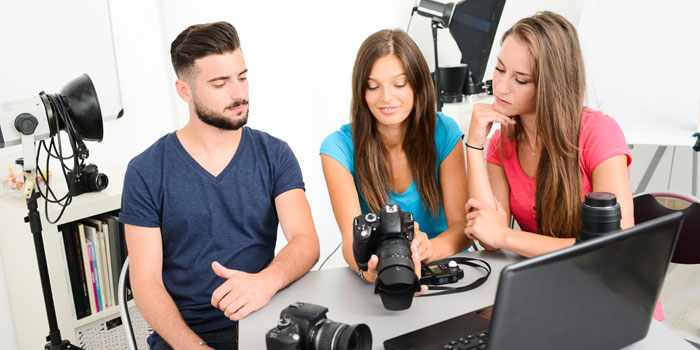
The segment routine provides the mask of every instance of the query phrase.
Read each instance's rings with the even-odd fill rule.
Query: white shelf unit
[[[0,201],[0,252],[2,259],[19,349],[42,349],[46,343],[49,327],[47,318],[33,239],[29,224],[23,221],[28,212],[24,198],[14,198],[2,197]],[[56,226],[103,213],[119,209],[121,204],[121,190],[123,182],[123,170],[105,173],[109,176],[110,184],[104,191],[86,193],[73,198],[72,202],[66,209],[59,222],[51,224],[46,221],[44,201],[39,199],[39,210],[42,222],[42,235],[58,324],[63,339],[69,339],[73,345],[79,345],[77,330],[95,323],[100,323],[120,317],[118,307],[112,307],[96,314],[76,320],[62,240],[62,235]],[[61,210],[58,206],[49,205],[49,217],[54,220]],[[64,193],[65,183],[57,183],[53,185],[58,193]]]

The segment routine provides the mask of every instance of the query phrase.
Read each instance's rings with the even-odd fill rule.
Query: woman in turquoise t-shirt
[[[417,46],[407,34],[400,30],[382,30],[368,37],[360,47],[354,66],[352,84],[351,122],[327,137],[321,147],[321,160],[334,214],[342,235],[343,255],[352,270],[359,271],[352,252],[353,232],[353,217],[369,212],[378,212],[384,204],[399,204],[402,210],[414,214],[416,232],[411,248],[415,264],[441,259],[466,249],[471,242],[464,236],[465,223],[464,208],[467,198],[466,174],[463,148],[461,141],[463,134],[454,120],[435,111],[435,92],[428,66]],[[378,258],[374,255],[369,261],[369,271],[359,275],[370,282],[375,282]]]

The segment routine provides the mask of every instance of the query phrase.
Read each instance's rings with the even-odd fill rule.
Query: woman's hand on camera
[[[419,281],[420,281],[421,275],[421,261],[420,257],[418,253],[414,248],[414,245],[411,245],[411,251],[412,255],[411,256],[414,266],[414,270],[417,276]],[[420,291],[414,293],[414,297],[421,295],[423,293],[428,290],[428,286],[426,285],[420,285]],[[427,235],[426,238],[427,240]]]
[[[370,258],[368,262],[368,270],[363,272],[363,276],[366,281],[374,284],[378,276],[377,267],[379,260],[377,255],[373,254]],[[414,265],[414,271],[420,281],[421,275],[421,257],[418,251],[418,245],[411,244],[410,248],[411,250],[411,258]],[[427,285],[421,285],[421,290],[415,293],[414,292],[414,296],[418,296],[429,289]],[[430,253],[432,257],[432,248],[430,248]],[[424,236],[426,234],[421,232]],[[425,238],[427,241],[427,234]],[[430,244],[429,240],[427,243]]]
[[[488,250],[494,250],[503,247],[506,237],[508,233],[508,229],[506,213],[500,201],[496,200],[496,207],[491,206],[475,198],[470,198],[466,205],[467,214],[466,216],[467,222],[466,227],[464,232],[468,238],[477,240]]]
[[[376,254],[372,254],[367,264],[368,264],[368,270],[363,272],[362,274],[365,280],[370,283],[375,283],[376,280],[378,276],[377,267],[379,260],[378,256]]]
[[[493,104],[475,103],[472,110],[471,120],[468,133],[467,144],[474,147],[484,147],[486,140],[494,121],[506,126],[515,124],[515,120],[512,118],[497,112]]]
[[[426,263],[431,261],[434,254],[430,240],[428,238],[427,234],[419,230],[419,226],[418,222],[414,222],[414,237],[411,243],[411,252],[417,252],[419,257],[420,261]]]

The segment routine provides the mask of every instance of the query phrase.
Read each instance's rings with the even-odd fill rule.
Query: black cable
[[[418,8],[419,7],[415,6],[412,9],[411,16],[410,14],[409,21],[407,26],[406,33],[410,32],[409,31],[410,27],[414,14],[417,12]]]
[[[64,213],[66,208],[72,201],[71,189],[75,183],[75,179],[78,175],[80,170],[84,165],[84,160],[88,157],[89,153],[70,117],[69,109],[64,100],[61,96],[46,94],[48,100],[54,116],[56,135],[51,137],[51,141],[47,147],[46,139],[41,141],[37,151],[36,157],[37,165],[39,163],[42,147],[46,152],[46,175],[38,166],[37,169],[38,176],[43,180],[46,187],[44,191],[37,185],[37,191],[45,201],[44,210],[47,221],[52,224],[58,223]],[[52,158],[57,159],[60,164],[61,170],[65,179],[68,180],[68,173],[72,171],[73,175],[67,183],[67,192],[63,197],[58,198],[49,184],[50,162]],[[63,130],[67,135],[72,154],[67,156],[63,156],[63,151],[60,125],[64,126]],[[50,219],[48,213],[48,203],[56,204],[61,207],[58,217],[54,220]],[[65,162],[71,159],[73,160],[72,168]]]
[[[330,258],[340,247],[342,244],[342,240],[338,245],[328,256],[323,262],[320,266],[318,270],[321,270],[324,265]]]

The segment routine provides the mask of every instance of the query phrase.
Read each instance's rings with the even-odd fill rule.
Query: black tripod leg
[[[47,338],[48,343],[44,346],[46,350],[64,350],[71,349],[82,350],[81,348],[73,345],[67,340],[62,340],[58,326],[47,264],[42,235],[42,230],[40,214],[37,208],[37,200],[40,194],[33,189],[31,197],[27,199],[27,205],[29,212],[27,217],[25,217],[25,222],[28,222],[34,239],[35,248],[44,298],[49,326],[49,334]]]

